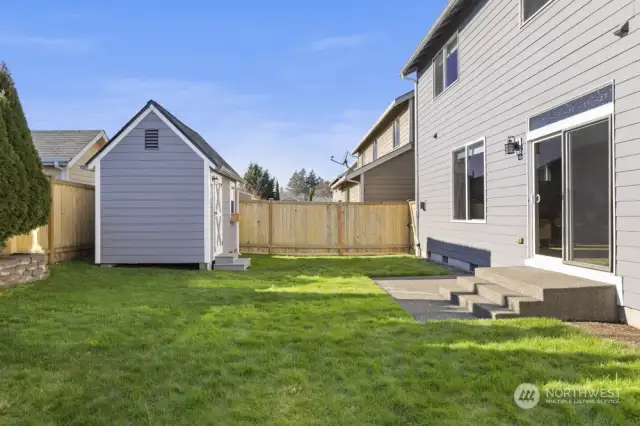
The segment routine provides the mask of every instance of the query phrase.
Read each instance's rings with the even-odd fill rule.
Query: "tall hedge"
[[[33,143],[24,112],[22,108],[14,81],[6,65],[3,62],[0,66],[0,91],[3,95],[3,101],[4,105],[1,112],[1,118],[4,123],[9,144],[11,145],[21,164],[25,176],[24,185],[20,182],[14,190],[20,199],[14,202],[14,215],[11,221],[11,227],[15,229],[14,235],[27,233],[36,228],[45,225],[48,220],[51,201],[48,181],[42,170],[42,165]],[[18,178],[22,181],[22,172],[18,171]]]
[[[22,198],[26,193],[26,174],[23,166],[8,139],[6,128],[3,120],[0,118],[0,250],[4,245],[5,241],[10,237],[19,233],[19,224],[23,221],[26,216],[26,202]],[[7,106],[6,99],[0,90],[0,117],[2,116],[2,112]]]

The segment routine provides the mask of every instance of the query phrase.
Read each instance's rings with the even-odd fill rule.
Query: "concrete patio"
[[[456,276],[437,276],[435,277],[407,277],[373,278],[374,282],[392,297],[408,312],[418,321],[422,322],[434,320],[457,319],[474,319],[475,317],[464,308],[453,304],[442,296],[439,291],[440,287],[456,282]]]

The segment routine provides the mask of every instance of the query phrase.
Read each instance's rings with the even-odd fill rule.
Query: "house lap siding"
[[[430,65],[420,71],[418,87],[419,159],[419,199],[427,202],[427,210],[420,215],[420,241],[427,244],[427,250],[481,266],[522,265],[527,257],[527,180],[528,154],[526,147],[527,118],[615,80],[615,108],[614,137],[617,214],[616,226],[617,248],[617,275],[622,276],[625,305],[640,308],[640,41],[638,1],[633,0],[586,1],[553,0],[533,19],[521,26],[518,0],[487,0],[459,25],[459,80],[433,100],[433,69]],[[485,137],[486,141],[487,178],[487,223],[452,223],[452,152],[464,144]],[[508,136],[521,137],[526,145],[523,161],[503,153]],[[631,33],[622,39],[612,33],[629,19]],[[525,244],[517,244],[518,238],[524,238]]]
[[[373,161],[373,149],[372,145],[374,140],[377,140],[378,146],[377,153],[379,158],[394,150],[393,143],[393,122],[398,119],[400,130],[400,142],[396,149],[411,142],[410,108],[408,102],[382,129],[370,137],[370,141],[360,151],[363,156],[364,161],[361,167]]]
[[[415,199],[415,168],[414,151],[410,150],[364,173],[364,202],[378,203],[381,202],[400,202]]]
[[[164,263],[204,263],[204,160],[195,152],[158,117],[152,113],[146,117],[101,160],[100,168],[101,212],[101,264]],[[144,129],[159,129],[159,151],[149,151],[144,149]]]

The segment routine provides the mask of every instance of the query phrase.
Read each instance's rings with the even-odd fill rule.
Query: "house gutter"
[[[415,166],[414,165],[415,205],[416,214],[415,215],[416,219],[415,228],[418,241],[415,242],[415,252],[416,256],[421,257],[422,253],[420,239],[420,208],[419,185],[419,160],[418,137],[418,102],[419,98],[418,89],[418,79],[407,76],[401,73],[400,75],[402,79],[414,82],[414,88],[413,109],[411,117],[412,118],[414,127],[413,132],[414,158]]]

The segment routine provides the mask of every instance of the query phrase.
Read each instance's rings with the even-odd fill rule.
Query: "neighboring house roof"
[[[63,163],[68,163],[96,141],[102,136],[107,139],[103,130],[35,130],[31,132],[34,145],[41,159],[44,164],[56,161]]]
[[[93,167],[94,162],[109,150],[111,146],[116,144],[131,130],[132,124],[136,123],[146,112],[151,111],[161,115],[202,154],[223,174],[240,182],[244,182],[243,178],[215,151],[211,145],[207,143],[203,137],[180,120],[154,100],[149,100],[145,106],[126,123],[102,149],[91,158],[87,164],[89,167]]]
[[[382,114],[374,124],[364,136],[355,148],[351,152],[352,155],[356,154],[364,145],[368,143],[370,137],[382,126],[386,119],[388,117],[399,108],[401,107],[414,98],[414,91],[412,90],[396,98],[392,102]]]
[[[400,73],[402,78],[418,70],[423,60],[431,54],[435,54],[446,40],[450,29],[448,28],[451,23],[459,19],[459,14],[464,10],[470,10],[475,4],[480,2],[480,0],[449,0],[448,4],[415,50],[402,69]]]

